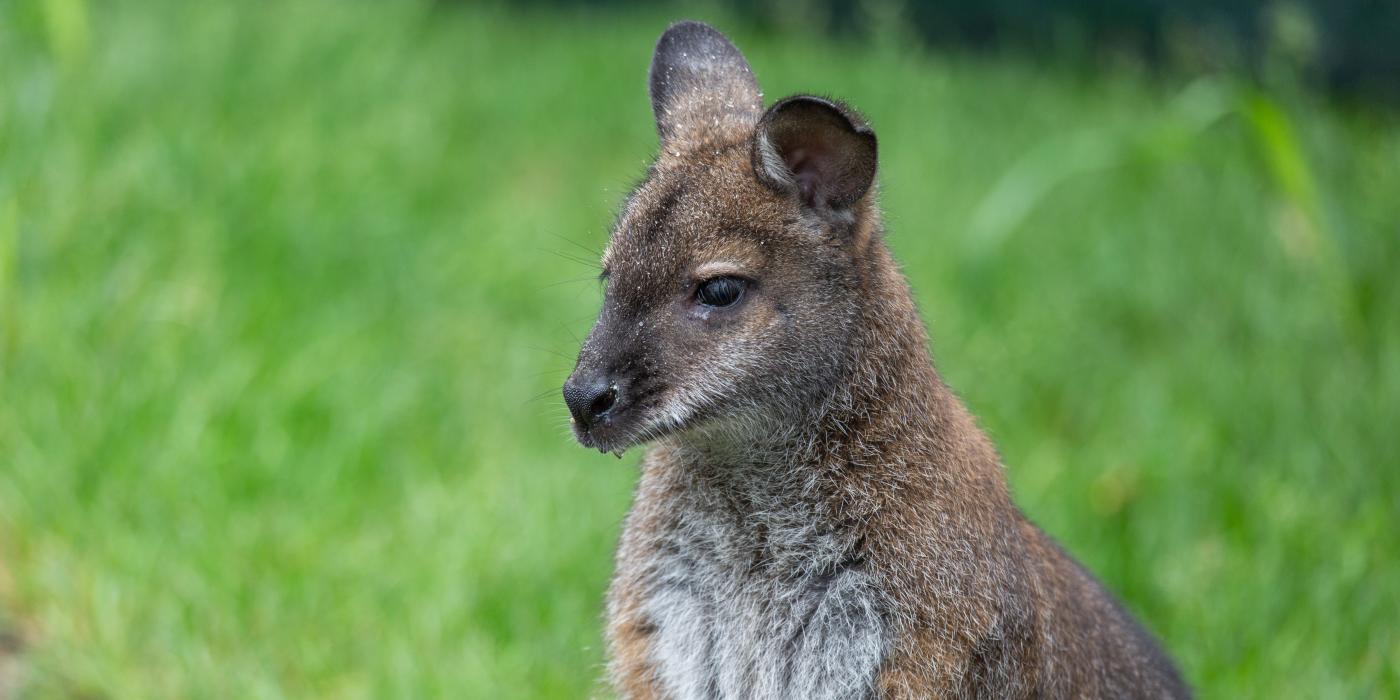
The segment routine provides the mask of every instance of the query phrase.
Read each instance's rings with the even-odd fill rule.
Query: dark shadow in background
[[[981,51],[1012,50],[1092,62],[1106,55],[1133,55],[1151,67],[1189,70],[1231,69],[1267,82],[1280,69],[1307,86],[1344,99],[1400,106],[1400,0],[904,0],[867,0],[863,3],[833,0],[721,0],[717,5],[761,30],[798,25],[837,36],[856,35],[878,38],[892,16],[900,29],[926,45]],[[562,5],[605,8],[656,7],[642,0],[530,0],[535,6]],[[684,5],[674,5],[679,18],[686,13]]]

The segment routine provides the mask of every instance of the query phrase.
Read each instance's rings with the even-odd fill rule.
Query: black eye
[[[703,305],[713,307],[727,307],[737,302],[742,295],[745,285],[744,280],[734,277],[719,277],[702,282],[699,286],[696,293],[696,301]]]

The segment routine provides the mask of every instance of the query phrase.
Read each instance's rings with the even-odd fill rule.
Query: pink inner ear
[[[822,167],[829,150],[824,142],[818,139],[814,142],[791,148],[786,155],[786,163],[804,202],[810,205],[815,205],[821,186],[821,181],[825,174]]]
[[[809,204],[814,204],[820,175],[819,170],[814,159],[809,157],[806,149],[800,147],[791,149],[787,154],[786,164],[800,193],[802,199]]]

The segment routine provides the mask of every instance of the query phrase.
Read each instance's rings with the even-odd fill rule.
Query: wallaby
[[[661,152],[622,209],[602,261],[604,305],[563,390],[578,441],[608,453],[649,442],[634,503],[621,538],[606,611],[611,683],[624,698],[1055,698],[1189,697],[1189,690],[1157,643],[1101,585],[1020,512],[1009,495],[998,453],[930,363],[927,336],[904,278],[889,253],[873,188],[877,157],[876,137],[864,118],[840,102],[807,95],[788,97],[767,108],[747,61],[723,35],[705,24],[684,21],[669,28],[656,45],[649,81]]]

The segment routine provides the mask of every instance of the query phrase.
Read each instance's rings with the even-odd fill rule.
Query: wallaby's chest
[[[843,556],[840,546],[802,528],[768,533],[766,552],[751,551],[752,534],[731,523],[694,514],[664,536],[666,544],[647,568],[655,576],[643,606],[654,627],[651,651],[657,674],[671,696],[678,698],[860,698],[869,696],[887,642],[879,597],[865,568]]]

